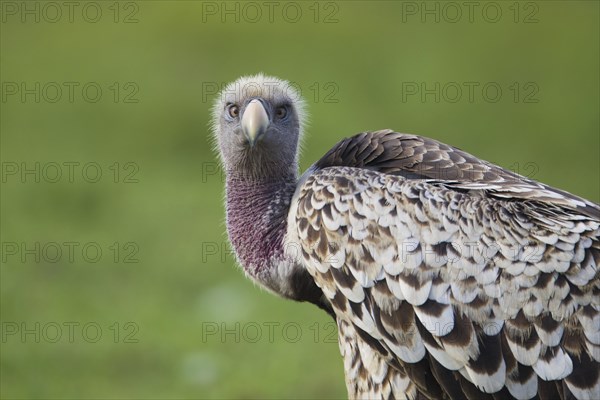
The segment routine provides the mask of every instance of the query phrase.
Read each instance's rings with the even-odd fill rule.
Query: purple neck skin
[[[248,273],[255,275],[263,268],[268,268],[273,261],[282,258],[283,252],[283,244],[287,223],[287,216],[291,201],[296,185],[295,177],[282,178],[278,180],[266,180],[235,178],[228,175],[226,185],[227,207],[226,211],[227,219],[227,228],[230,240],[241,264]]]

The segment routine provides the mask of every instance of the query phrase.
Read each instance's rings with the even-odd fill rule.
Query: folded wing
[[[443,394],[451,398],[533,398],[560,398],[571,393],[577,398],[597,398],[600,393],[600,279],[598,271],[600,252],[598,205],[527,179],[432,140],[385,131],[362,134],[338,143],[304,178],[293,200],[288,229],[288,241],[297,244],[304,264],[334,308],[340,328],[340,345],[347,354],[352,348],[362,361],[361,371],[356,367],[349,383],[356,396],[372,394],[385,383],[388,391],[398,387],[398,394],[414,391],[434,399]],[[357,336],[353,345],[347,337]]]

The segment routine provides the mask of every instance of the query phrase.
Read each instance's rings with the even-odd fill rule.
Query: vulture
[[[306,119],[301,95],[288,82],[261,74],[241,78],[225,87],[214,104],[212,121],[215,144],[225,172],[226,230],[237,260],[249,278],[271,292],[288,299],[313,303],[332,316],[336,323],[349,398],[466,399],[600,399],[600,205],[525,177],[430,138],[384,130],[363,132],[340,141],[302,175],[298,174],[299,147]]]

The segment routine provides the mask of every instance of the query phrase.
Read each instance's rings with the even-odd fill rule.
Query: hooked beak
[[[255,144],[266,131],[270,123],[268,115],[260,100],[254,99],[247,105],[241,120],[241,127],[252,148]]]

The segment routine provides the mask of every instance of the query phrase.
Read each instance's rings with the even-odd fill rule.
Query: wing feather
[[[529,398],[556,390],[539,382],[556,381],[562,392],[584,396],[597,391],[599,376],[582,370],[592,365],[598,370],[600,281],[597,265],[600,252],[598,206],[525,179],[448,146],[416,137],[389,132],[385,134],[363,134],[357,139],[340,143],[303,178],[294,198],[296,204],[289,216],[287,243],[301,246],[306,268],[329,299],[345,333],[340,328],[340,341],[353,342],[344,349],[349,392],[357,398],[377,395],[387,377],[393,382],[384,389],[398,396],[443,392],[454,397],[459,389],[467,399],[487,392],[497,397]],[[353,167],[327,166],[351,154]],[[433,383],[417,374],[424,365],[435,378]],[[441,174],[455,174],[463,181],[440,182]],[[463,190],[473,183],[481,184],[477,190]],[[373,358],[385,361],[386,371]],[[450,374],[458,385],[451,384],[446,375]],[[511,185],[522,185],[511,193]],[[368,340],[378,343],[366,348]],[[354,352],[348,362],[349,347]],[[357,367],[369,372],[358,373]]]
[[[351,167],[375,170],[383,173],[403,176],[409,178],[432,179],[442,181],[459,189],[472,190],[487,190],[490,195],[500,198],[544,201],[575,209],[586,217],[600,218],[600,207],[596,204],[561,190],[553,188],[487,162],[459,149],[426,137],[395,132],[390,129],[370,132],[365,132],[343,140],[338,143],[315,164],[315,169],[322,169],[330,167]]]

